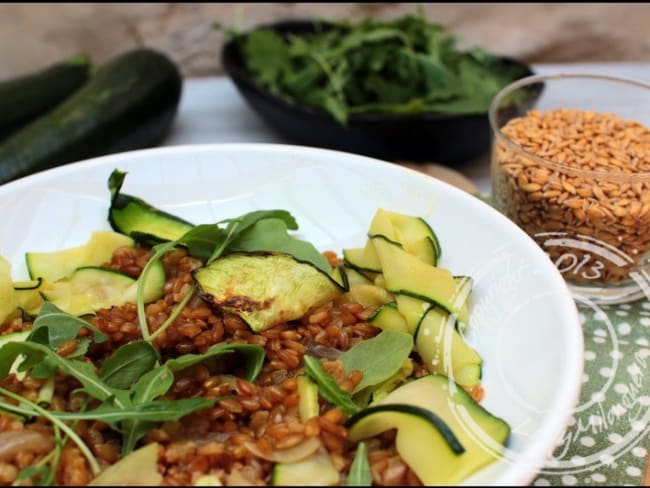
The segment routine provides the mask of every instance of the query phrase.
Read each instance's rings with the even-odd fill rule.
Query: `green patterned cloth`
[[[585,367],[580,404],[575,410],[571,424],[551,460],[532,483],[537,486],[604,485],[641,485],[650,448],[650,303],[646,299],[627,304],[592,307],[584,305],[579,307],[585,342]]]

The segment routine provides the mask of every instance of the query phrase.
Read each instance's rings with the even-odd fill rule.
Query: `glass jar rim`
[[[548,169],[552,169],[598,179],[622,180],[629,181],[650,179],[650,171],[631,173],[619,171],[605,171],[584,169],[550,161],[526,149],[514,140],[503,133],[497,123],[496,119],[500,104],[504,97],[521,88],[537,83],[542,83],[548,80],[589,79],[627,84],[650,90],[650,83],[640,80],[618,76],[584,73],[559,73],[561,74],[533,75],[522,78],[511,83],[500,90],[491,101],[488,112],[489,123],[496,138],[511,148],[524,154],[535,162]]]

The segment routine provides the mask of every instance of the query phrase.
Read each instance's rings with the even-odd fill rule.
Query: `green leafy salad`
[[[239,44],[245,66],[257,83],[277,96],[329,113],[344,125],[351,115],[375,113],[411,115],[429,113],[454,114],[476,114],[487,113],[490,101],[501,88],[527,73],[521,65],[509,63],[479,47],[460,50],[458,37],[447,32],[443,26],[430,22],[420,13],[386,21],[370,18],[357,23],[346,21],[317,21],[312,34],[290,34],[285,37],[270,28],[259,27],[245,33],[228,32]]]
[[[0,256],[0,451],[4,479],[17,485],[107,484],[112,485],[335,485],[456,484],[499,458],[511,434],[508,423],[481,406],[483,359],[462,335],[469,324],[472,277],[455,275],[440,265],[442,247],[432,227],[423,218],[377,208],[361,246],[342,249],[343,259],[295,236],[299,224],[289,211],[280,209],[257,210],[197,226],[121,190],[127,173],[115,169],[108,179],[110,231],[95,231],[81,247],[25,254],[30,280],[13,281],[10,263]],[[387,455],[398,469],[384,470]]]

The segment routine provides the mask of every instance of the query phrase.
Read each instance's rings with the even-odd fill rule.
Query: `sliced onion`
[[[301,443],[293,447],[279,450],[279,449],[274,450],[269,453],[263,452],[254,442],[247,442],[244,445],[251,453],[261,458],[272,462],[281,463],[295,463],[311,455],[318,450],[321,445],[321,440],[317,437],[308,437]]]
[[[52,450],[54,446],[52,438],[43,433],[33,430],[26,429],[24,430],[17,430],[0,432],[0,461],[11,461],[18,453],[23,451],[38,452],[48,452]]]
[[[236,433],[234,432],[211,432],[206,435],[202,437],[196,438],[189,436],[185,439],[191,440],[200,445],[215,441],[219,443],[223,443],[227,441],[231,437]]]
[[[343,351],[333,347],[325,346],[317,344],[312,344],[307,347],[307,351],[311,354],[318,358],[322,358],[330,360],[335,360],[341,355]]]

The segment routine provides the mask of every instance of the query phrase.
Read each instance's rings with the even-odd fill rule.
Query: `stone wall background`
[[[420,5],[429,20],[441,23],[470,42],[500,54],[516,57],[528,62],[650,61],[650,4],[599,3],[593,4],[557,4],[529,3],[525,4],[363,3],[264,3],[198,4],[194,3],[138,4],[87,3],[79,4],[0,4],[0,79],[34,70],[80,51],[88,53],[97,64],[121,52],[138,45],[145,45],[163,50],[181,66],[185,77],[223,74],[219,54],[225,37],[212,28],[212,22],[218,21],[225,25],[245,29],[261,23],[284,19],[296,19],[314,17],[359,19],[368,15],[389,19],[413,11]]]

